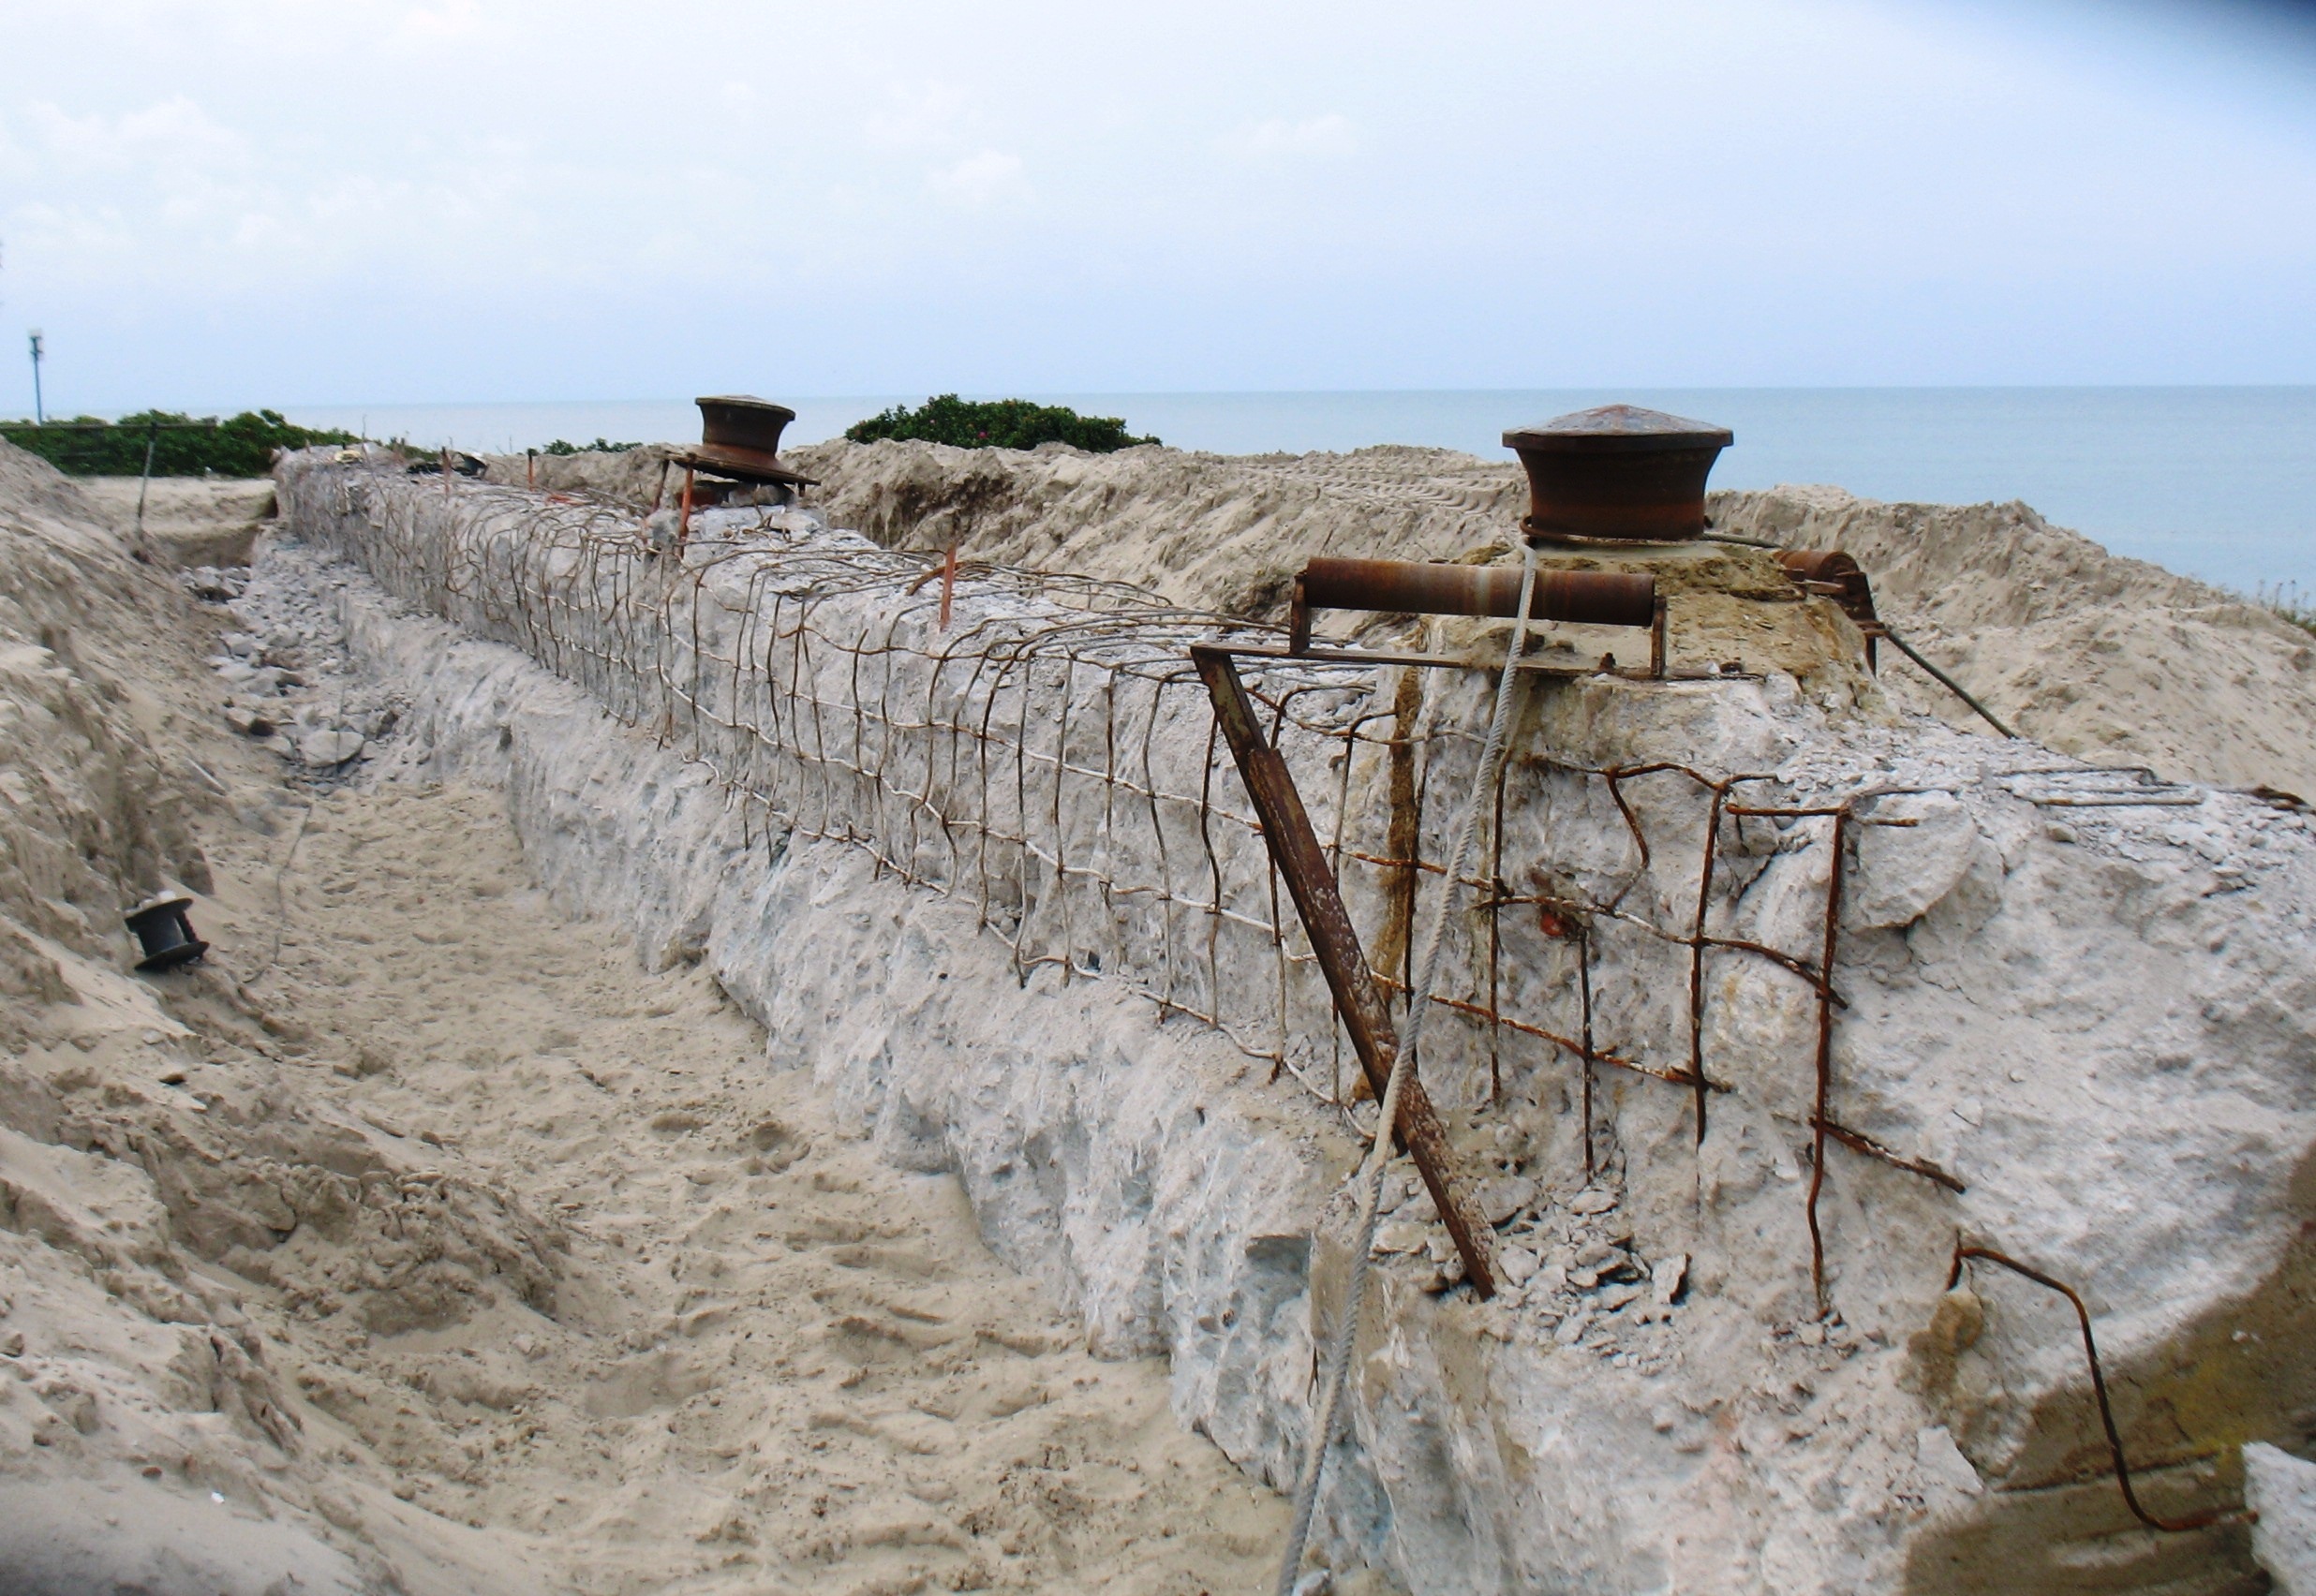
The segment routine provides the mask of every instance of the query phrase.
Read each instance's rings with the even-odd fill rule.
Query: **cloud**
[[[954,85],[936,81],[915,85],[897,84],[887,89],[887,108],[868,117],[863,126],[871,144],[896,148],[918,148],[950,142],[968,104],[966,93]]]
[[[928,185],[938,198],[954,204],[975,207],[988,205],[1004,200],[1027,198],[1029,188],[1019,156],[986,149],[953,164],[928,173]]]
[[[260,158],[264,140],[221,121],[180,94],[118,111],[75,114],[43,100],[0,118],[0,218],[24,284],[37,295],[97,292],[144,302],[156,290],[195,300],[252,290],[281,292],[378,271],[468,283],[513,271],[537,273],[542,256],[586,254],[566,238],[540,241],[522,187],[546,179],[512,139],[474,138],[457,163],[423,163],[412,171],[335,170]]]
[[[235,247],[268,235],[252,222],[277,199],[257,176],[250,140],[215,121],[192,99],[178,96],[117,114],[73,115],[46,101],[30,104],[0,130],[0,168],[17,192],[5,222],[24,246],[24,257],[91,278],[138,273],[140,258],[201,241],[203,247]]]
[[[86,379],[133,408],[174,381],[232,388],[260,370],[312,392],[371,392],[390,380],[438,392],[660,392],[690,355],[668,320],[782,314],[819,329],[818,383],[957,386],[1436,386],[1649,374],[1735,381],[2309,380],[2316,320],[2291,311],[2316,273],[2316,99],[2285,100],[2266,77],[2183,67],[2151,24],[2100,53],[1952,0],[1663,0],[1646,7],[1338,6],[1324,51],[1293,7],[1076,8],[1061,27],[1037,6],[618,6],[603,0],[127,0],[84,7],[1,4],[12,71],[0,83],[0,309],[112,363]],[[955,285],[969,271],[1003,315],[956,318]],[[1530,315],[1538,292],[1594,296],[1597,317]],[[387,335],[386,303],[423,333]],[[1335,330],[1362,322],[1388,334],[1344,343]],[[437,338],[460,315],[488,334]],[[1715,239],[1709,269],[1680,241]],[[327,349],[300,329],[346,329]]]
[[[1358,143],[1357,129],[1349,119],[1338,113],[1329,113],[1298,121],[1276,118],[1244,125],[1217,140],[1217,147],[1225,154],[1243,159],[1265,161],[1303,158],[1335,158],[1355,153]]]
[[[181,94],[146,108],[112,117],[97,114],[76,118],[47,101],[26,106],[22,119],[33,141],[52,160],[71,168],[101,170],[182,173],[245,164],[249,145],[241,135],[216,123],[195,102]]]
[[[468,38],[480,32],[481,15],[473,0],[445,0],[440,6],[413,7],[400,18],[397,32],[405,42],[434,43]]]

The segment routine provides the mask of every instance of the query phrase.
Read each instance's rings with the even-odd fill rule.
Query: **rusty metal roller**
[[[1299,578],[1302,602],[1311,609],[1511,617],[1517,607],[1522,572],[1515,568],[1365,559],[1312,558]],[[1655,607],[1655,579],[1648,574],[1592,571],[1538,571],[1530,609],[1531,618],[1566,623],[1646,628],[1653,624]]]

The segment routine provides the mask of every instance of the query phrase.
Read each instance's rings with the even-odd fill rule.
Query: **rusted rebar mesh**
[[[942,630],[936,565],[762,510],[704,511],[685,547],[655,553],[623,508],[481,483],[418,488],[392,470],[304,458],[284,469],[290,521],[355,557],[387,590],[478,635],[512,644],[688,759],[705,764],[745,811],[750,837],[830,838],[868,852],[881,869],[969,903],[1025,976],[1039,968],[1127,983],[1172,1015],[1207,1024],[1330,1103],[1347,1103],[1353,1072],[1308,946],[1281,891],[1185,651],[1190,642],[1267,629],[1169,607],[1143,590],[1107,582],[968,564],[959,569],[956,625]],[[1531,753],[1507,765],[1475,910],[1451,928],[1450,980],[1434,998],[1460,1026],[1434,1032],[1425,1072],[1446,1101],[1475,1104],[1548,1059],[1627,1071],[1689,1090],[1701,1134],[1709,1115],[1709,967],[1731,956],[1762,964],[1812,992],[1829,1025],[1840,999],[1824,967],[1825,941],[1784,949],[1733,934],[1728,911],[1760,855],[1834,840],[1844,805],[1778,804],[1771,778],[1663,762],[1599,768]],[[1367,947],[1389,951],[1380,979],[1397,988],[1418,883],[1444,873],[1425,853],[1420,791],[1473,751],[1470,731],[1446,716],[1420,717],[1396,674],[1363,666],[1248,661],[1249,686],[1301,784]],[[1827,1132],[1857,1150],[1952,1184],[1952,1179],[1827,1120]],[[1589,841],[1578,868],[1546,840],[1574,820]],[[1458,1082],[1462,1059],[1485,1060],[1484,1076]]]
[[[681,546],[655,551],[631,510],[465,480],[417,487],[399,471],[312,454],[289,459],[279,474],[290,525],[357,559],[392,595],[527,655],[712,774],[742,813],[750,842],[825,838],[867,852],[880,870],[968,904],[1021,972],[1122,982],[1173,1017],[1208,1025],[1325,1103],[1351,1113],[1357,1072],[1313,954],[1275,875],[1186,649],[1194,641],[1274,641],[1271,628],[1170,607],[1147,591],[1108,582],[965,562],[946,584],[940,564],[765,509],[703,511]],[[1954,1175],[1839,1121],[1833,1038],[1843,998],[1834,979],[1847,840],[1878,824],[1875,793],[1791,792],[1764,773],[1706,771],[1672,760],[1599,767],[1529,750],[1507,764],[1471,910],[1454,917],[1423,1078],[1441,1107],[1469,1110],[1564,1070],[1584,1105],[1584,1177],[1594,1173],[1593,1075],[1606,1068],[1656,1080],[1683,1093],[1701,1141],[1715,1090],[1716,998],[1733,962],[1798,989],[1814,1012],[1814,1047],[1793,1057],[1794,1106],[1815,1145],[1807,1203],[1813,1279],[1825,1305],[1824,1239],[1817,1219],[1830,1142],[1960,1192]],[[1462,702],[1371,666],[1243,658],[1248,687],[1300,788],[1380,982],[1403,996],[1415,901],[1445,874],[1427,791],[1463,780],[1477,751]],[[1825,860],[1822,918],[1791,947],[1745,934],[1744,891],[1772,855],[1809,850]]]

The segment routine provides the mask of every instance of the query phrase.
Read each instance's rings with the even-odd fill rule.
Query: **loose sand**
[[[244,1266],[290,1288],[251,1305],[278,1366],[312,1402],[305,1439],[354,1483],[484,1533],[459,1539],[501,1576],[547,1568],[547,1587],[594,1590],[1028,1589],[1170,1592],[1250,1589],[1281,1526],[1279,1505],[1168,1417],[1162,1365],[1099,1363],[982,1245],[953,1179],[896,1174],[831,1130],[805,1074],[766,1068],[761,1034],[696,970],[646,975],[613,933],[562,915],[532,886],[494,800],[468,790],[334,792],[299,821],[279,804],[275,838],[242,834],[220,846],[214,936],[226,947],[260,947],[275,923],[270,877],[299,838],[285,881],[281,965],[256,987],[270,1011],[311,1028],[307,1085],[316,1097],[476,1183],[512,1193],[564,1233],[551,1318],[505,1297],[452,1324],[423,1304],[390,1308],[390,1333],[362,1331],[328,1301],[359,1262],[305,1234]]]

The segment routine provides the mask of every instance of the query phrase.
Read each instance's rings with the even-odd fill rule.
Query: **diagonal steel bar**
[[[1190,653],[1212,700],[1218,722],[1254,804],[1267,847],[1287,886],[1366,1078],[1380,1102],[1384,1096],[1397,1051],[1396,1029],[1286,763],[1266,738],[1229,652],[1194,644]],[[1410,1079],[1403,1090],[1397,1131],[1443,1218],[1478,1297],[1491,1298],[1497,1288],[1491,1228],[1455,1175],[1446,1131],[1419,1082]]]

